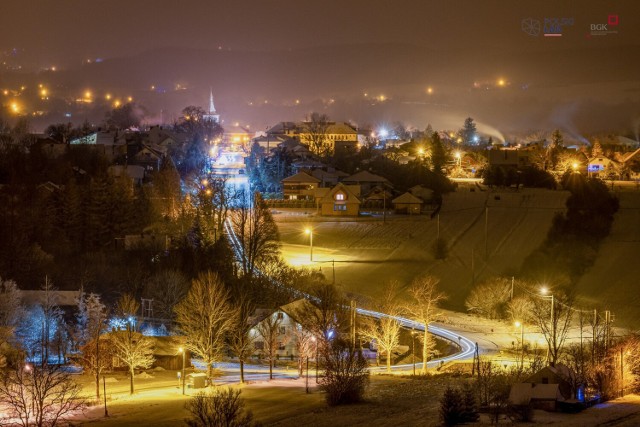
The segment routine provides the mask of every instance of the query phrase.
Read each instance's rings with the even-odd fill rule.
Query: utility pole
[[[351,300],[350,323],[350,329],[352,344],[352,348],[355,352],[356,334],[356,302],[355,300]]]
[[[437,237],[439,240],[440,236],[440,216],[438,212],[437,219]]]
[[[488,213],[489,211],[488,206],[485,206],[485,258],[487,261],[489,257],[488,250]]]
[[[514,276],[512,276],[511,284],[510,299],[511,300],[513,300],[514,290]]]

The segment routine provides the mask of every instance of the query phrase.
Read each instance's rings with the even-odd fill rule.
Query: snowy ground
[[[309,377],[310,393],[305,393],[305,379],[262,381],[240,386],[248,409],[254,413],[255,419],[266,425],[287,426],[326,426],[330,427],[347,426],[434,426],[439,425],[438,414],[439,400],[446,386],[462,383],[464,379],[441,376],[437,376],[426,379],[415,379],[382,375],[373,375],[365,402],[357,405],[329,408],[324,402],[324,395],[316,388],[313,376]],[[122,396],[108,402],[109,417],[105,419],[103,406],[95,406],[73,420],[73,425],[128,426],[179,426],[187,415],[184,406],[189,397],[183,397],[176,386],[138,392],[133,396]],[[534,423],[584,427],[600,425],[640,426],[640,396],[631,395],[624,398],[598,405],[579,414],[566,414],[535,411]],[[483,415],[478,425],[489,425],[488,418]]]
[[[416,276],[431,274],[441,278],[441,287],[449,295],[446,307],[461,310],[473,281],[477,282],[487,277],[502,274],[516,274],[524,258],[542,243],[555,213],[563,210],[567,192],[527,189],[517,192],[510,190],[491,192],[457,192],[445,196],[440,218],[440,236],[449,241],[450,255],[446,261],[434,261],[430,248],[438,233],[438,221],[427,216],[408,216],[390,215],[384,224],[381,217],[369,217],[340,221],[315,216],[311,210],[292,213],[282,212],[275,215],[281,235],[284,258],[293,265],[303,265],[322,270],[328,279],[332,279],[334,264],[336,281],[344,286],[346,290],[376,297],[386,280],[395,279],[405,286]],[[310,262],[309,236],[303,233],[306,226],[313,226],[313,263]],[[487,238],[485,247],[485,222]],[[484,206],[488,206],[488,217]]]

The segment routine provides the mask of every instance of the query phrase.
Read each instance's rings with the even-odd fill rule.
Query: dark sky
[[[0,43],[5,47],[18,46],[46,54],[73,56],[82,54],[92,56],[109,56],[135,53],[152,48],[170,46],[209,48],[220,45],[234,49],[283,49],[319,45],[379,42],[397,42],[421,44],[440,49],[462,48],[472,43],[485,48],[519,49],[532,47],[534,41],[521,38],[520,25],[522,18],[568,17],[576,20],[560,43],[547,43],[546,48],[556,48],[572,44],[580,47],[590,41],[584,38],[591,23],[606,22],[607,14],[616,13],[620,18],[620,34],[616,37],[603,37],[597,43],[628,44],[640,42],[640,2],[633,0],[396,0],[328,0],[320,1],[298,0],[237,0],[233,1],[193,0],[1,0],[0,5]]]
[[[0,0],[0,51],[19,47],[25,60],[38,67],[57,65],[64,67],[55,84],[74,94],[87,88],[131,94],[150,109],[150,115],[174,117],[185,104],[205,105],[210,86],[227,121],[243,121],[262,127],[279,120],[296,120],[314,110],[325,109],[333,118],[371,124],[401,120],[422,128],[429,122],[436,127],[453,127],[470,115],[490,127],[506,130],[562,127],[576,136],[586,131],[623,128],[640,135],[640,5],[640,0],[300,0]],[[562,28],[562,37],[531,36],[522,31],[522,21],[528,17],[544,25],[545,19],[568,19],[573,23]],[[394,102],[372,108],[356,98],[367,92],[390,95]],[[606,24],[611,14],[617,16],[616,34],[591,35],[591,24]],[[495,84],[503,76],[511,83],[503,91],[473,89],[474,82]],[[157,95],[149,92],[148,87],[160,84],[169,89],[179,82],[190,90]],[[105,63],[95,67],[81,66],[83,58],[105,58]],[[428,85],[435,85],[435,94],[429,98],[424,92]],[[286,107],[301,97],[300,107]],[[324,101],[335,98],[339,101],[330,106]],[[269,100],[260,110],[255,106]]]

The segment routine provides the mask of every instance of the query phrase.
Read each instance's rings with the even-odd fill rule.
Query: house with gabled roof
[[[281,182],[283,187],[283,196],[285,200],[315,200],[315,192],[320,181],[319,179],[303,171],[302,171],[283,179]]]
[[[361,189],[359,185],[346,185],[343,183],[339,183],[332,188],[320,188],[316,189],[315,197],[317,205],[321,215],[328,216],[359,216],[361,202],[360,193]]]
[[[298,356],[297,345],[297,337],[296,330],[302,327],[298,318],[306,311],[310,309],[310,303],[304,299],[300,299],[279,307],[275,310],[257,309],[251,319],[254,326],[250,332],[254,345],[254,355],[260,356],[265,350],[264,338],[259,334],[260,325],[265,325],[268,318],[279,321],[277,334],[278,336],[278,346],[277,353],[278,357],[283,358],[289,357],[293,358]]]
[[[380,210],[387,209],[391,207],[391,202],[393,198],[393,193],[384,186],[375,186],[370,192],[361,197],[362,201],[362,208],[369,210]]]
[[[383,185],[390,186],[390,182],[385,178],[381,176],[377,175],[365,170],[363,170],[343,179],[342,182],[348,185],[360,185],[362,193],[368,193],[376,186]]]
[[[336,185],[339,182],[345,177],[350,176],[346,173],[338,170],[333,169],[333,170],[316,169],[311,172],[313,176],[320,180],[320,187],[328,187]]]
[[[420,214],[424,203],[424,201],[418,197],[409,192],[406,192],[392,200],[392,203],[396,212],[396,213],[415,214]]]

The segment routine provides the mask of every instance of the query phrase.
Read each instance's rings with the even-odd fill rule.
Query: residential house
[[[141,166],[137,165],[114,165],[109,167],[107,171],[110,176],[117,177],[125,177],[125,176],[131,180],[132,185],[138,186],[141,185],[145,175],[145,168]]]
[[[71,149],[78,146],[90,147],[92,149],[102,154],[110,161],[111,161],[127,154],[127,146],[126,142],[120,139],[117,132],[99,131],[88,135],[71,140],[69,144]]]
[[[264,338],[260,333],[260,328],[266,328],[267,320],[269,317],[273,323],[278,318],[278,343],[277,356],[280,358],[294,358],[298,356],[296,330],[300,328],[300,323],[296,320],[303,310],[307,310],[309,303],[306,299],[300,299],[279,307],[275,310],[257,310],[253,318],[255,325],[250,331],[254,344],[254,355],[259,356],[264,356],[266,348]]]
[[[530,165],[529,156],[530,152],[526,150],[508,149],[503,149],[497,150],[488,150],[489,156],[488,162],[490,167],[499,167],[506,171],[510,169],[518,170]]]
[[[589,175],[593,177],[608,178],[613,178],[618,177],[619,173],[619,164],[613,160],[607,157],[603,156],[594,157],[588,160],[588,164],[587,171]]]
[[[286,178],[281,181],[283,188],[283,195],[285,200],[315,200],[315,192],[321,180],[312,176],[305,172],[299,172],[294,175]]]
[[[266,154],[270,153],[282,143],[287,139],[281,136],[265,134],[265,135],[258,136],[252,139],[252,146],[256,145],[262,148]]]
[[[316,203],[319,209],[321,215],[328,216],[356,216],[359,214],[361,202],[360,197],[360,193],[361,189],[359,185],[346,185],[343,183],[339,183],[332,188],[317,188],[315,195]]]
[[[378,210],[387,209],[391,206],[391,202],[393,198],[392,192],[387,189],[383,186],[376,186],[367,194],[362,197],[362,209],[369,209]]]
[[[152,368],[160,367],[166,370],[181,370],[183,366],[183,357],[184,359],[184,367],[187,368],[191,366],[191,352],[185,346],[186,340],[186,336],[149,336],[146,338],[153,342],[153,354],[154,360]],[[180,349],[185,352],[184,356]]]
[[[625,179],[640,179],[640,148],[634,151],[626,153],[622,156],[620,163],[622,164],[626,174]]]
[[[35,144],[46,157],[53,159],[59,158],[61,156],[67,151],[68,144],[61,142],[55,140],[49,137],[45,137],[41,138],[38,138]]]
[[[128,159],[128,163],[144,167],[147,173],[159,170],[162,161],[167,151],[156,145],[142,144],[139,150]]]
[[[335,153],[356,151],[359,143],[358,134],[357,130],[348,123],[340,122],[328,122],[322,131],[323,137],[331,152]],[[272,137],[278,136],[279,137],[293,138],[302,143],[307,145],[316,137],[309,130],[310,122],[281,122],[266,131],[267,136]]]
[[[328,170],[319,169],[315,169],[311,172],[313,176],[320,180],[320,187],[330,187],[335,185],[339,182],[345,177],[350,176],[347,173],[331,168]]]
[[[416,196],[409,192],[406,192],[391,201],[392,203],[396,212],[396,213],[417,214],[421,213],[424,201]]]
[[[575,390],[572,390],[572,383],[575,383],[575,374],[565,365],[558,364],[555,366],[548,366],[535,373],[521,383],[513,385],[510,392],[509,400],[516,405],[532,405],[536,408],[554,411],[557,407],[558,403],[573,400],[575,400]]]
[[[385,178],[374,174],[368,171],[361,171],[348,177],[346,177],[341,181],[345,184],[350,185],[359,185],[362,193],[366,194],[370,192],[374,187],[379,186],[385,186],[390,187],[391,185],[389,181]]]

